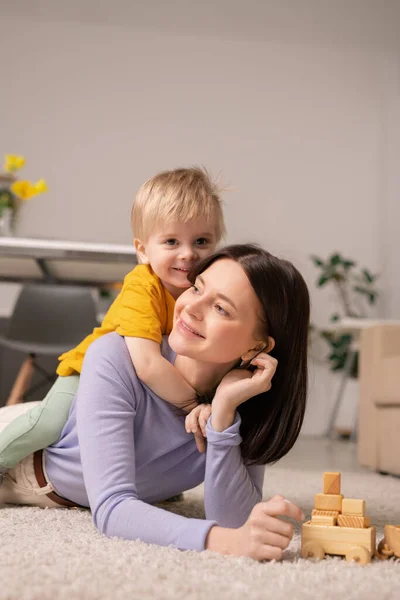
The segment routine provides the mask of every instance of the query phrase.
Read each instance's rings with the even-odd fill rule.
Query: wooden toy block
[[[314,505],[317,510],[324,510],[335,511],[342,512],[342,506],[343,494],[329,494],[317,493],[315,496],[315,501]]]
[[[341,476],[340,472],[324,472],[323,479],[323,494],[332,494],[337,495],[341,493]]]
[[[324,472],[324,493],[315,494],[315,507],[312,511],[311,520],[302,524],[301,547],[301,557],[306,558],[323,559],[326,554],[345,556],[347,561],[354,561],[360,564],[365,564],[371,562],[372,557],[376,555],[383,559],[395,554],[393,547],[398,541],[400,553],[400,527],[385,528],[385,536],[376,552],[376,528],[370,525],[370,518],[365,516],[366,504],[364,500],[356,499],[345,499],[340,492],[340,473]]]
[[[342,515],[338,515],[337,522],[340,527],[361,528],[365,528],[370,527],[371,522],[370,517],[366,517],[358,515]]]
[[[339,514],[338,511],[322,510],[312,509],[312,517],[313,515],[324,516],[332,516],[337,518],[338,514]]]
[[[313,524],[324,525],[336,526],[337,524],[337,516],[331,515],[322,515],[314,514],[311,519],[311,523]]]
[[[368,528],[356,529],[313,524],[309,521],[302,525],[301,557],[306,558],[324,559],[325,554],[344,555],[347,561],[354,561],[360,564],[365,564],[370,562],[375,553],[376,543],[376,530],[373,526]]]
[[[344,498],[342,502],[342,514],[347,515],[353,515],[366,516],[366,500],[361,499]]]
[[[400,558],[400,525],[396,525],[386,524],[384,530],[384,538],[380,542],[378,546],[377,556],[382,559],[389,558],[394,555],[396,558]]]

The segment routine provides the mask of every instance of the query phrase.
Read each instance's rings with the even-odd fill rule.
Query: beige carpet
[[[13,507],[0,509],[0,600],[142,599],[153,598],[180,600],[214,599],[231,600],[246,598],[257,600],[303,599],[344,600],[394,600],[400,597],[400,561],[376,561],[363,567],[335,557],[316,563],[299,558],[300,541],[299,529],[282,562],[260,564],[250,559],[225,557],[209,552],[185,552],[117,539],[107,539],[96,532],[87,512],[75,510],[57,510]],[[400,523],[400,480],[375,474],[350,472],[342,474],[342,491],[346,497],[364,497],[367,501],[367,511],[378,528],[378,541],[382,536],[384,522]],[[265,498],[278,492],[297,502],[309,515],[313,504],[313,494],[320,491],[322,475],[318,470],[292,469],[278,465],[266,471]],[[185,494],[184,501],[172,506],[173,510],[187,516],[202,517],[202,487]]]

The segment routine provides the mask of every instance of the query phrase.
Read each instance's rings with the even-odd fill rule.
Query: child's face
[[[175,299],[186,289],[191,285],[187,278],[189,271],[197,262],[213,253],[217,243],[215,225],[206,219],[200,218],[191,223],[184,223],[172,222],[164,226],[160,226],[151,234],[146,242],[135,239],[135,248],[143,264],[149,264],[161,280],[165,287]]]

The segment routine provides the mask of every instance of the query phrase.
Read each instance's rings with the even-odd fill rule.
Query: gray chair
[[[32,393],[47,383],[55,381],[56,377],[55,373],[47,373],[36,361],[36,356],[58,356],[69,349],[77,345],[84,337],[90,333],[97,324],[95,303],[90,289],[81,287],[61,285],[39,284],[31,284],[23,287],[16,303],[5,335],[0,337],[0,346],[6,349],[20,351],[27,356],[19,371],[8,399],[5,405],[16,404],[23,401]],[[42,381],[28,390],[34,370],[38,371],[42,377]]]

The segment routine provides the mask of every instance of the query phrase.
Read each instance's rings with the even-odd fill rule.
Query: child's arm
[[[131,359],[139,379],[149,387],[152,391],[163,399],[170,403],[181,407],[185,412],[189,412],[198,404],[194,401],[195,391],[183,378],[174,366],[161,355],[160,346],[157,342],[148,339],[133,337],[125,337],[125,341],[127,345]]]

